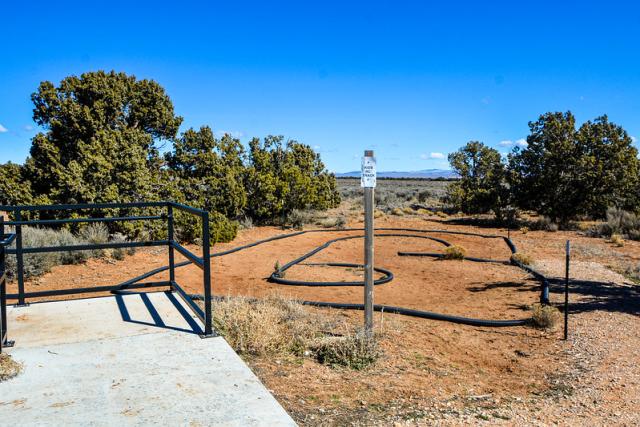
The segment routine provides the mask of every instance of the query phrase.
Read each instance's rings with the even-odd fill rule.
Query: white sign
[[[375,157],[362,157],[361,180],[361,187],[368,188],[376,188],[376,161]]]

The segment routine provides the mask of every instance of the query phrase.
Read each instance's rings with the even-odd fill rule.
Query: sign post
[[[373,299],[374,281],[373,277],[374,257],[374,189],[376,185],[376,160],[374,156],[374,152],[370,150],[366,150],[362,160],[361,181],[361,185],[364,189],[365,231],[364,257],[365,261],[365,272],[364,301],[365,333],[369,338],[373,336]]]
[[[566,245],[566,254],[565,283],[564,316],[564,340],[568,340],[568,318],[569,312],[568,314],[569,292],[569,278],[570,256],[570,242],[571,241],[567,240]]]

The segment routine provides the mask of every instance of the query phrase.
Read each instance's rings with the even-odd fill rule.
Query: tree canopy
[[[251,150],[246,154],[242,142],[227,134],[218,139],[209,126],[203,126],[199,130],[189,129],[177,135],[183,119],[175,114],[172,101],[159,84],[152,80],[139,80],[123,73],[98,71],[65,78],[57,86],[45,80],[32,96],[34,121],[44,129],[33,138],[30,155],[24,166],[9,163],[0,166],[0,204],[96,203],[171,200],[189,204],[210,211],[212,241],[229,241],[235,237],[238,227],[237,219],[248,215],[261,222],[273,222],[294,209],[312,208],[325,209],[336,205],[339,201],[335,177],[327,172],[319,156],[308,146],[292,140],[283,145],[283,137],[267,136],[262,144],[256,137],[249,145]],[[180,238],[191,241],[200,237],[201,227],[188,216],[176,212],[176,227]],[[133,223],[110,224],[130,236],[141,232]],[[159,149],[169,143],[170,149],[162,156]],[[159,228],[146,231],[160,232]]]
[[[47,81],[41,83],[39,89],[31,96],[34,104],[33,120],[47,130],[34,136],[26,170],[34,193],[41,196],[44,202],[59,203],[86,202],[122,202],[157,199],[158,176],[154,172],[159,170],[160,160],[156,143],[160,140],[174,138],[182,121],[181,117],[174,115],[173,104],[160,85],[150,80],[140,80],[122,73],[97,71],[64,78],[57,87]]]
[[[631,138],[622,127],[609,121],[606,115],[587,122],[576,129],[576,120],[571,112],[550,112],[542,115],[535,121],[529,123],[530,132],[525,148],[516,147],[504,162],[498,152],[474,140],[448,157],[451,166],[462,178],[449,186],[449,198],[453,205],[468,213],[483,213],[491,209],[500,217],[500,212],[508,203],[525,210],[534,210],[548,217],[555,222],[565,223],[578,216],[601,218],[605,216],[608,208],[638,210],[640,175],[640,160]]]
[[[247,211],[251,217],[261,221],[285,216],[295,209],[327,209],[339,205],[340,199],[336,184],[335,176],[327,171],[318,154],[313,151],[310,146],[291,140],[284,144],[283,136],[269,136],[262,140],[255,138],[250,142],[246,183],[248,198]]]
[[[626,131],[603,116],[587,122],[576,131],[575,117],[570,112],[562,113],[545,113],[537,121],[529,123],[531,133],[527,138],[527,147],[521,150],[516,149],[509,159],[514,194],[520,207],[535,210],[562,223],[579,215],[601,218],[605,216],[608,207],[637,209],[637,191],[639,168],[638,153]]]
[[[501,218],[508,194],[505,187],[505,167],[502,162],[500,152],[478,141],[470,141],[456,152],[449,154],[448,159],[453,170],[460,176],[459,180],[454,182],[448,186],[448,200],[458,209],[467,213],[486,213],[493,210],[497,217]]]

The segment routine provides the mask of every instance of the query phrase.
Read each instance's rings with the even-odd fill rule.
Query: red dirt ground
[[[336,424],[439,420],[471,423],[488,419],[494,422],[520,419],[504,408],[516,406],[534,396],[547,396],[557,392],[563,372],[558,367],[559,360],[566,363],[560,330],[547,332],[529,327],[501,328],[480,328],[386,314],[376,313],[377,326],[382,330],[383,359],[371,370],[357,372],[330,368],[305,359],[301,361],[256,359],[250,361],[251,366],[300,424]],[[512,319],[530,316],[529,306],[539,300],[539,283],[514,266],[397,256],[397,251],[440,252],[444,247],[437,242],[401,237],[377,238],[375,251],[376,265],[393,271],[396,279],[375,289],[375,303],[490,319]],[[216,295],[263,296],[274,292],[299,299],[359,303],[363,293],[362,287],[311,288],[283,286],[266,282],[277,261],[282,265],[333,238],[357,234],[361,232],[329,232],[307,234],[266,244],[213,260],[213,288]],[[166,250],[141,250],[121,261],[92,260],[83,265],[55,267],[53,272],[27,284],[27,291],[119,283],[153,268],[168,264]],[[579,247],[594,249],[575,252],[576,259],[614,264],[623,259],[637,262],[640,258],[640,246],[634,242],[618,250],[601,240],[584,237],[572,232],[531,232],[527,234],[515,233],[513,239],[519,250],[531,254],[536,261],[563,261],[564,241],[569,238]],[[510,253],[503,240],[435,233],[431,235],[465,247],[469,256],[508,260]],[[401,218],[385,217],[376,221],[376,226],[471,231],[487,234],[505,234],[505,230],[448,224],[415,216]],[[295,266],[287,272],[287,278],[310,280],[347,280],[361,277],[359,271],[331,267]],[[363,263],[362,239],[336,243],[307,261]],[[286,232],[273,226],[241,231],[235,242],[215,246],[215,252]],[[188,292],[202,293],[201,271],[195,265],[178,269],[177,280]],[[355,324],[361,323],[362,313],[322,310],[328,315],[343,316]],[[532,404],[531,420],[542,420]],[[362,227],[361,223],[355,222],[349,226]],[[157,279],[167,278],[164,272]]]

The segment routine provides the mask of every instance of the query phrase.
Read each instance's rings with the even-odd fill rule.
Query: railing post
[[[5,276],[4,276],[6,267],[5,260],[5,248],[3,244],[0,244],[0,318],[0,354],[2,350],[6,336],[6,327],[7,323],[6,318],[6,289]],[[0,239],[4,238],[4,216],[0,215]]]
[[[17,268],[18,290],[18,306],[23,306],[27,305],[25,300],[24,277],[23,243],[22,238],[22,225],[15,225],[16,241],[16,252]],[[21,211],[19,209],[15,211],[15,217],[16,221],[21,221],[22,219]]]
[[[173,248],[174,240],[174,224],[173,207],[169,202],[168,207],[168,216],[167,220],[168,234],[168,240],[169,272],[170,276],[171,288],[173,291],[173,283],[175,283],[175,265],[174,246]]]
[[[209,217],[209,213],[205,211],[202,215],[202,234],[203,256],[203,282],[204,286],[205,324],[205,336],[209,336],[213,335],[212,321],[211,292],[211,271],[210,266],[211,262],[210,253],[210,240]]]

